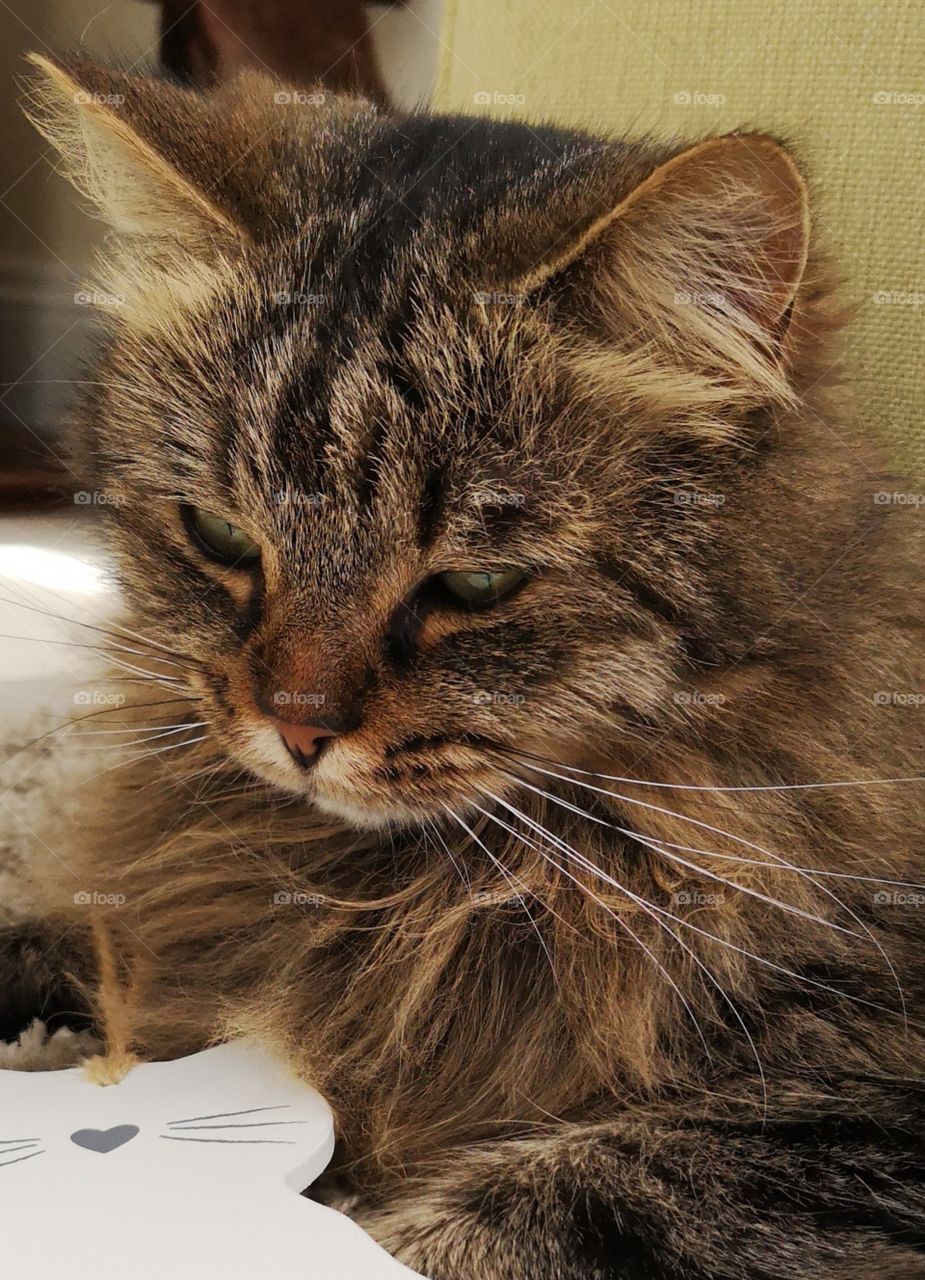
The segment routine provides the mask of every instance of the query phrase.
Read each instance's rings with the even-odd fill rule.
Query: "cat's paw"
[[[38,921],[0,928],[0,1042],[13,1044],[38,1021],[50,1032],[62,1027],[78,1032],[89,1031],[91,1022],[85,1001],[69,975],[85,972],[88,963],[78,937],[64,925],[53,925]]]
[[[101,1053],[103,1046],[97,1038],[87,1031],[75,1031],[65,1026],[51,1033],[43,1022],[36,1020],[13,1042],[0,1042],[0,1070],[37,1071],[50,1071],[77,1065],[89,1058]]]

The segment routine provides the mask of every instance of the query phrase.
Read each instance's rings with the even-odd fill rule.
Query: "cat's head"
[[[761,625],[726,607],[745,528],[730,495],[748,484],[800,396],[808,222],[804,184],[785,150],[763,135],[732,135],[685,148],[619,144],[550,129],[456,118],[382,117],[366,104],[288,90],[266,78],[246,77],[206,97],[140,77],[40,60],[34,117],[62,154],[66,169],[112,225],[114,244],[97,294],[106,309],[104,340],[81,413],[81,448],[108,509],[124,586],[149,639],[166,646],[194,688],[214,742],[253,773],[360,826],[428,817],[506,789],[518,755],[578,764],[656,727],[689,724],[699,707],[678,697],[696,671],[728,667]]]

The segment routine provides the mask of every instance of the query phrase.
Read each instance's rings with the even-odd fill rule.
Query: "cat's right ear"
[[[205,101],[198,95],[140,76],[130,76],[91,63],[62,64],[37,53],[28,58],[37,71],[30,84],[26,110],[33,123],[59,153],[61,170],[123,239],[132,241],[142,255],[168,259],[180,256],[205,263],[239,254],[249,237],[226,202],[213,192],[213,174],[200,142]]]

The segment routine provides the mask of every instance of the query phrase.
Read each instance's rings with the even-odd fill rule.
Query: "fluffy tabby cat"
[[[112,305],[79,413],[80,465],[106,498],[110,535],[130,613],[103,643],[143,681],[135,758],[103,776],[74,832],[56,834],[83,889],[125,896],[105,917],[124,954],[135,1045],[145,1054],[185,1053],[215,1034],[251,1033],[277,1048],[333,1101],[341,1137],[335,1175],[321,1189],[401,1259],[435,1280],[905,1280],[925,1276],[922,988],[925,968],[916,885],[924,877],[921,787],[925,719],[908,693],[925,689],[920,571],[902,504],[877,498],[893,489],[838,387],[837,331],[843,319],[795,161],[770,137],[746,133],[673,146],[456,117],[382,114],[360,100],[300,99],[266,78],[245,77],[209,96],[96,67],[41,61],[32,115],[117,233],[102,291]]]

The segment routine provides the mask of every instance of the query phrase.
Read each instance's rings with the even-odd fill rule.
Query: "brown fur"
[[[756,134],[676,148],[467,121],[380,117],[360,102],[274,111],[272,82],[246,77],[210,99],[82,66],[49,70],[37,117],[51,139],[73,145],[72,87],[125,97],[120,108],[93,107],[69,166],[122,232],[112,312],[80,417],[83,464],[111,497],[111,536],[131,609],[118,640],[146,649],[145,668],[166,685],[163,708],[138,709],[140,724],[175,723],[186,698],[206,740],[113,771],[77,865],[82,885],[127,897],[107,919],[130,963],[135,1050],[181,1054],[213,1036],[246,1031],[270,1043],[330,1097],[338,1115],[340,1192],[366,1227],[434,1280],[925,1277],[921,1123],[913,1100],[923,1061],[921,933],[915,908],[875,896],[923,880],[920,788],[874,782],[922,772],[923,715],[901,695],[925,689],[919,574],[905,510],[874,495],[903,486],[882,478],[875,450],[855,433],[838,375],[839,306],[795,166],[777,144]],[[277,693],[310,695],[352,727],[301,776],[262,725]],[[525,567],[528,583],[493,610],[468,614],[420,591],[440,571],[485,565]],[[207,562],[191,543],[178,503],[229,516],[263,546],[262,569],[248,577]]]

